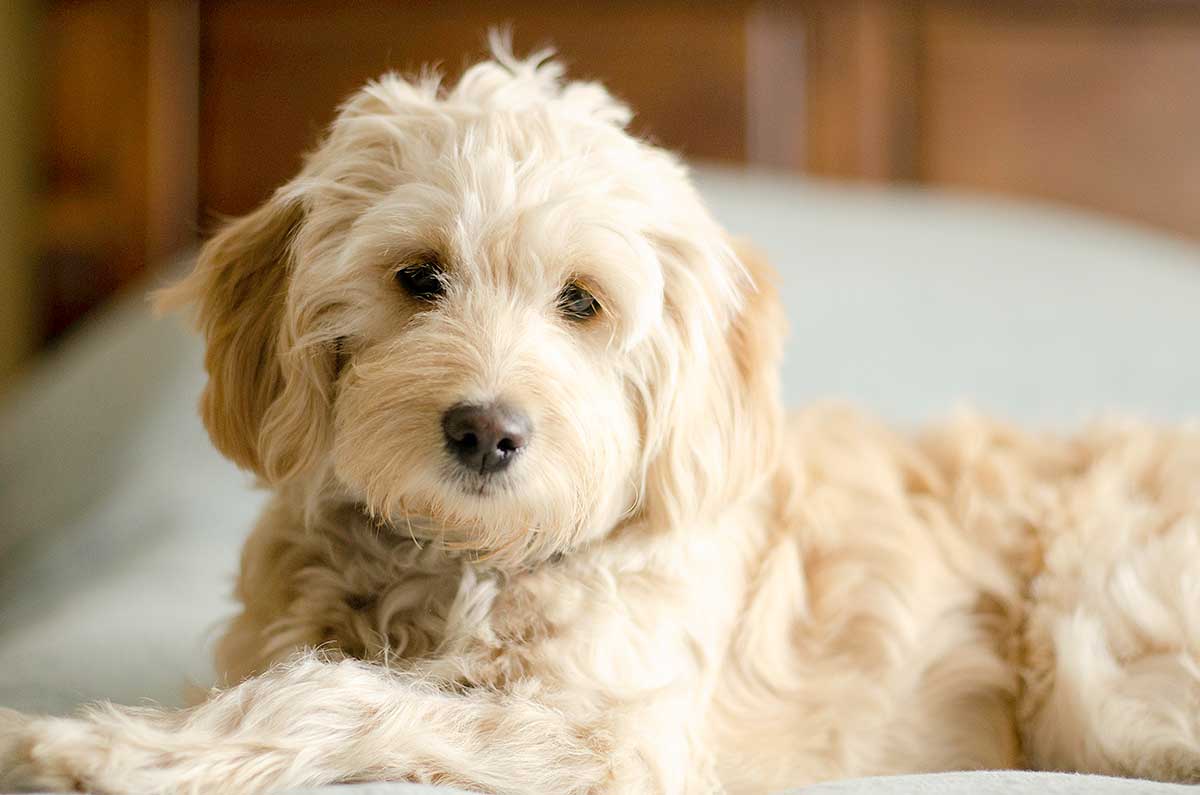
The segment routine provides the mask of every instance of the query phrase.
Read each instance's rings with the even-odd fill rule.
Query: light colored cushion
[[[1011,771],[980,771],[859,779],[826,783],[787,792],[779,795],[1171,795],[1175,793],[1196,792],[1194,787],[1106,777],[1052,773],[1034,773]],[[288,791],[286,795],[428,795],[458,795],[459,791],[399,783],[393,784],[364,784]]]
[[[233,611],[229,595],[241,544],[262,499],[246,476],[213,452],[194,409],[203,381],[200,343],[175,320],[153,320],[140,293],[123,300],[44,360],[42,367],[8,399],[0,417],[0,614],[0,706],[64,713],[80,702],[104,698],[134,704],[145,698],[178,705],[189,681],[207,685],[211,678],[209,643],[220,621]]]
[[[1013,771],[982,771],[871,778],[832,782],[790,791],[778,795],[1171,795],[1175,793],[1196,792],[1194,787],[1106,777],[1049,773],[1032,773]],[[404,783],[366,783],[290,790],[277,795],[472,795],[461,790]]]
[[[707,170],[698,180],[714,211],[731,230],[759,245],[777,266],[792,329],[784,372],[785,391],[791,404],[832,397],[848,398],[892,419],[909,422],[934,418],[965,402],[1017,421],[1049,426],[1069,426],[1106,411],[1117,410],[1166,420],[1200,416],[1200,368],[1195,366],[1200,329],[1200,247],[1127,225],[1044,206],[925,191],[828,184],[767,175]]]
[[[363,783],[344,785],[289,790],[278,795],[473,795],[462,790],[424,785],[404,783]]]
[[[1169,795],[1173,793],[1196,792],[1194,787],[1098,776],[1010,771],[982,771],[871,778],[826,783],[790,792],[785,795]]]

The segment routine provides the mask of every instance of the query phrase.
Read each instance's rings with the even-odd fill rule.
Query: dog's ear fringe
[[[313,395],[328,378],[319,357],[290,349],[283,320],[292,265],[291,242],[304,217],[303,203],[283,188],[262,207],[243,217],[227,223],[202,249],[193,271],[177,284],[157,291],[153,297],[155,311],[164,312],[192,308],[196,325],[206,338],[205,366],[210,378],[200,399],[200,413],[215,446],[234,462],[273,483],[288,479],[306,468],[322,437],[321,405],[325,395]]]
[[[698,516],[710,515],[754,491],[774,472],[781,449],[784,417],[778,377],[786,328],[784,315],[773,281],[773,272],[763,257],[747,245],[737,243],[730,247],[733,293],[726,297],[730,314],[726,323],[714,318],[700,325],[708,329],[707,339],[691,347],[675,366],[677,371],[665,388],[689,393],[682,397],[658,395],[659,406],[667,406],[666,415],[648,417],[648,422],[665,426],[652,430],[655,438],[643,479],[640,502],[635,518],[659,528],[684,528]],[[667,313],[682,317],[687,309]]]

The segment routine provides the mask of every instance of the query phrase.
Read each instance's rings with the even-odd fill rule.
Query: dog
[[[193,273],[161,297],[167,307],[194,306],[208,346],[201,414],[217,449],[274,491],[245,548],[236,592],[242,608],[217,649],[224,685],[186,711],[96,705],[75,718],[0,716],[0,780],[5,786],[112,793],[259,793],[295,786],[370,780],[424,781],[488,793],[761,793],[839,777],[986,768],[1069,770],[1183,781],[1200,780],[1200,429],[1110,420],[1071,436],[1029,432],[968,414],[916,433],[899,433],[849,408],[823,404],[785,415],[778,379],[785,324],[768,265],[712,219],[678,159],[628,133],[629,110],[596,83],[570,82],[545,52],[518,59],[499,41],[490,60],[471,66],[456,84],[386,75],[351,97],[299,174],[254,212],[225,226],[204,248]]]

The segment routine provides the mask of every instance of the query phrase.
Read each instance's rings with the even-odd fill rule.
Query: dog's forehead
[[[433,248],[449,258],[484,267],[512,261],[518,253],[523,260],[548,264],[591,258],[602,260],[611,254],[625,261],[644,233],[648,221],[662,214],[655,211],[664,178],[647,179],[648,164],[637,144],[611,128],[612,136],[593,136],[585,146],[573,140],[574,129],[558,130],[560,120],[539,111],[481,113],[404,149],[401,161],[388,177],[385,188],[365,210],[359,226],[381,235],[388,249],[409,246]]]
[[[315,183],[342,186],[309,198],[319,203],[341,205],[341,212],[378,209],[399,216],[405,212],[447,226],[453,218],[456,232],[494,235],[519,221],[542,224],[555,215],[574,217],[576,226],[595,224],[630,234],[686,204],[678,198],[688,190],[684,171],[673,157],[629,135],[622,126],[567,110],[555,102],[531,103],[512,108],[442,101],[389,109],[388,113],[341,118],[329,143],[309,164]],[[543,228],[540,239],[555,244],[553,229]],[[356,210],[343,203],[351,193]]]
[[[607,125],[585,124],[542,107],[517,111],[490,111],[467,117],[458,124],[442,125],[428,146],[413,150],[404,159],[404,170],[416,179],[443,185],[459,194],[462,199],[498,203],[503,207],[541,204],[551,200],[598,199],[617,194],[634,197],[652,168],[652,150],[618,129]]]

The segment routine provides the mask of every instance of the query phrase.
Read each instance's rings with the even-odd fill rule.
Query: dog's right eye
[[[444,273],[436,263],[427,262],[405,267],[396,273],[396,281],[413,299],[424,301],[434,301],[445,292]]]

